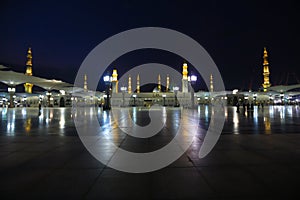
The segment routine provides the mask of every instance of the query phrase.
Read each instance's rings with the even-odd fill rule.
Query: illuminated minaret
[[[118,77],[117,70],[115,69],[113,69],[112,78],[112,93],[118,93]]]
[[[170,88],[169,83],[169,74],[167,74],[167,78],[166,87],[166,92],[170,91],[169,90],[169,86]]]
[[[183,64],[182,79],[182,92],[188,92],[188,70],[187,70],[188,68],[187,63],[185,63]]]
[[[158,78],[158,92],[161,92],[161,78],[159,73]]]
[[[87,82],[87,75],[85,73],[84,78],[84,91],[87,92],[88,91]]]
[[[210,92],[213,92],[214,91],[213,82],[213,75],[211,73],[210,78]]]
[[[137,93],[140,93],[140,78],[138,73],[137,78]]]
[[[132,92],[131,87],[131,76],[129,74],[128,81],[128,93],[130,94]]]
[[[27,55],[26,70],[25,75],[32,76],[32,55],[31,48],[28,48]],[[24,84],[25,92],[28,93],[32,93],[32,89],[33,85],[32,83],[26,83]]]
[[[263,71],[264,83],[262,84],[264,92],[266,92],[269,87],[271,86],[269,78],[270,73],[269,70],[268,55],[266,48],[267,47],[264,47],[263,60]]]

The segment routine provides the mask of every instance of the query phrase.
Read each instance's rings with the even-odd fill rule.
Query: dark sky
[[[26,53],[28,46],[32,47],[33,53],[33,73],[37,76],[60,79],[67,82],[73,83],[77,70],[88,53],[102,41],[111,36],[125,30],[140,27],[152,26],[170,28],[181,32],[193,38],[205,48],[214,60],[220,71],[227,89],[239,88],[244,89],[257,89],[262,84],[262,55],[264,46],[268,48],[271,76],[271,83],[275,85],[289,83],[296,83],[300,76],[300,71],[298,59],[300,41],[299,20],[299,7],[296,1],[192,1],[188,0],[176,1],[142,1],[138,0],[93,2],[85,1],[46,1],[0,1],[0,63],[8,65],[17,71],[25,71]],[[132,53],[123,57],[113,64],[120,70],[120,75],[132,66],[149,62],[158,62],[170,65],[181,71],[183,59],[170,54],[166,52],[160,53],[156,51],[143,51]],[[205,86],[200,80],[197,87],[201,89]]]

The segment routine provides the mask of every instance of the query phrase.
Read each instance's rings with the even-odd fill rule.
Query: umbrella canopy
[[[45,89],[46,90],[50,91],[51,90],[61,90],[67,87],[72,87],[73,85],[62,81],[60,80],[56,80],[54,79],[50,80],[34,76],[29,76],[22,73],[11,71],[0,70],[0,82],[1,82],[9,86],[15,86],[24,83],[31,83]],[[0,66],[3,69],[7,67],[2,66]]]

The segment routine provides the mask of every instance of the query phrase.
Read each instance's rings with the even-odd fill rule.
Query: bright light
[[[63,95],[67,94],[66,93],[65,90],[59,90],[59,92]]]
[[[110,82],[111,78],[111,77],[107,75],[103,77],[104,82]]]
[[[8,87],[8,92],[15,92],[16,90],[16,89],[12,87]]]
[[[126,91],[127,89],[127,87],[121,87],[121,89],[120,87],[121,91]]]
[[[195,75],[193,75],[190,77],[190,81],[194,82],[197,81],[197,76]]]
[[[281,103],[281,100],[279,99],[275,99],[274,102],[275,104],[280,103]]]
[[[131,95],[135,98],[138,96],[135,94]]]
[[[246,96],[243,98],[247,100],[248,98],[248,96]]]
[[[174,92],[175,91],[178,91],[180,89],[178,88],[180,87],[177,86],[173,87]]]
[[[165,93],[164,95],[163,93],[162,97],[166,97]]]
[[[53,79],[50,81],[58,83],[63,81],[60,80],[57,80]]]
[[[51,92],[46,92],[46,93],[47,96],[51,96],[52,95]]]
[[[237,94],[238,90],[239,89],[234,89],[232,92],[232,94]]]

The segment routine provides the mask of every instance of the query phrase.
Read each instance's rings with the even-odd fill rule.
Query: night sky
[[[251,88],[256,91],[262,83],[262,62],[263,46],[268,48],[271,76],[270,80],[272,85],[297,83],[300,78],[299,60],[299,12],[300,8],[296,1],[202,1],[192,1],[186,0],[178,1],[142,1],[138,0],[93,2],[83,1],[49,1],[0,1],[0,64],[11,66],[13,70],[25,72],[26,53],[29,46],[33,50],[33,71],[34,75],[47,78],[54,78],[73,83],[77,70],[88,53],[101,42],[107,38],[122,31],[134,28],[152,26],[170,28],[181,32],[193,38],[205,48],[214,60],[220,71],[227,90],[237,88],[247,90]],[[180,71],[184,59],[170,53],[157,50],[141,50],[124,55],[107,68],[117,67],[120,75],[135,65],[151,62],[157,62],[171,66]],[[204,89],[204,84],[200,79],[195,89]]]

